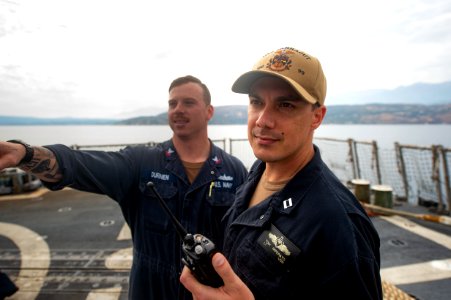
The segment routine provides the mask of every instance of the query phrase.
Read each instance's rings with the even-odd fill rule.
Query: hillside
[[[329,124],[451,124],[451,104],[426,105],[404,104],[369,104],[365,105],[335,105],[327,106],[327,112],[324,123]],[[108,119],[86,119],[68,118],[46,119],[27,117],[16,117],[0,116],[0,125],[163,125],[167,124],[167,112],[154,116],[144,116],[122,120]],[[231,105],[229,106],[221,106],[215,107],[215,114],[209,124],[246,124],[247,120],[247,106],[243,105]]]
[[[380,89],[366,90],[336,95],[329,95],[326,100],[326,104],[342,105],[369,104],[375,103],[382,104],[409,104],[420,105],[424,104],[433,105],[451,103],[451,81],[447,81],[440,83],[418,83],[407,86],[401,86],[394,89]]]
[[[366,105],[345,105],[329,106],[324,123],[335,124],[451,124],[451,104],[435,105],[392,104],[394,105],[374,104]]]
[[[435,105],[391,104],[393,105],[381,104],[370,104],[366,105],[329,105],[324,123],[329,124],[451,124],[451,104]],[[219,106],[215,108],[215,115],[209,124],[246,124],[247,120],[247,106],[235,105],[229,106]],[[142,125],[167,124],[167,117],[166,112],[162,114],[150,117],[141,117],[129,119],[117,122],[116,124],[127,125]]]
[[[0,115],[0,125],[109,125],[113,124],[119,120],[116,119],[107,119],[75,118],[42,118],[22,116],[4,116]]]
[[[231,105],[229,106],[219,106],[215,107],[215,112],[210,124],[246,124],[247,120],[247,106],[235,105]],[[167,118],[167,112],[154,116],[144,116],[123,120],[116,123],[122,125],[160,125],[168,123]]]

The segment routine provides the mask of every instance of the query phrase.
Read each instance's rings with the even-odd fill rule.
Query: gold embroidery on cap
[[[280,72],[280,71],[289,70],[292,62],[288,54],[292,54],[293,52],[289,50],[282,49],[277,51],[276,52],[274,56],[274,57],[270,59],[266,66],[269,70]],[[291,53],[287,52],[290,51]]]

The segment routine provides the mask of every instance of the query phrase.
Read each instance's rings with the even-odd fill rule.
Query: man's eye
[[[249,104],[252,105],[260,105],[261,103],[261,101],[260,100],[251,98],[249,101]]]
[[[188,107],[196,105],[197,101],[196,103],[196,100],[188,98],[187,99],[183,99],[181,102],[181,105]]]
[[[282,108],[295,108],[295,107],[292,103],[288,102],[283,102],[278,105]]]

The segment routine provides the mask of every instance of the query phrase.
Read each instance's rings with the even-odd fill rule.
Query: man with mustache
[[[236,188],[246,179],[247,171],[242,162],[215,146],[208,137],[207,130],[208,121],[212,118],[214,110],[211,104],[211,95],[206,85],[192,75],[174,79],[169,88],[168,113],[168,121],[173,133],[172,138],[152,148],[146,147],[128,147],[118,152],[84,151],[76,151],[62,145],[53,145],[42,147],[32,147],[20,141],[0,142],[0,169],[17,166],[38,176],[49,189],[57,190],[67,186],[81,190],[108,195],[118,203],[131,230],[133,242],[133,263],[130,276],[129,289],[129,299],[192,299],[191,294],[180,284],[179,276],[183,266],[181,241],[155,195],[146,187],[149,181],[153,182],[158,192],[176,217],[189,233],[199,233],[211,239],[216,245],[218,249],[222,249],[223,231],[220,221],[226,211],[233,202]]]
[[[181,281],[197,300],[218,299],[382,299],[380,268],[379,237],[370,219],[352,193],[338,180],[321,159],[320,151],[313,143],[313,133],[321,124],[325,116],[326,80],[320,63],[317,58],[293,48],[282,48],[266,55],[255,64],[252,70],[240,76],[231,87],[234,92],[248,94],[248,139],[255,155],[258,159],[251,168],[246,182],[238,191],[235,202],[224,218],[226,229],[223,254],[217,252],[212,259],[213,266],[225,284],[217,289],[200,284],[186,267],[183,271]]]

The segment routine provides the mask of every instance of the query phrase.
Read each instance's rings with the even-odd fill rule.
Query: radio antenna
[[[175,217],[165,202],[157,191],[153,182],[149,181],[146,185],[149,189],[150,188],[157,197],[161,205],[166,212],[167,214],[170,218],[177,232],[183,241],[187,241],[192,239],[191,235],[188,235],[187,231],[184,228],[180,223]]]

